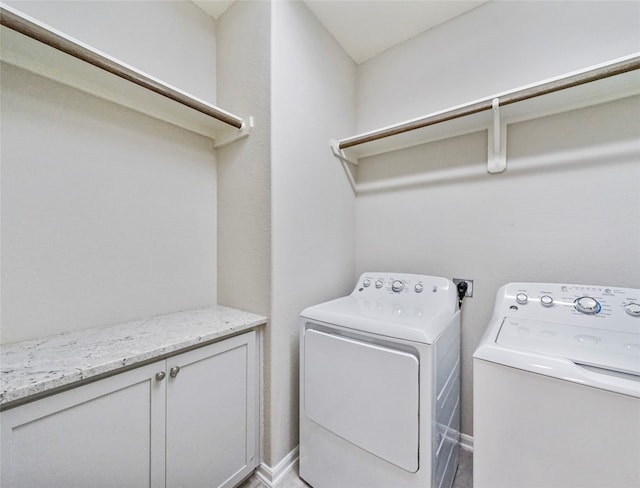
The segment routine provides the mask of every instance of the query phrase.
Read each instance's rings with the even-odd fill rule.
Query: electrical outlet
[[[458,283],[463,282],[463,281],[467,283],[467,289],[465,295],[465,297],[472,297],[473,295],[473,280],[467,279],[463,279],[453,278],[453,282],[457,285]]]

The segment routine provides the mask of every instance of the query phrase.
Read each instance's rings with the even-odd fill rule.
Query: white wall
[[[356,266],[358,273],[369,269],[407,271],[475,280],[474,296],[463,304],[462,383],[463,388],[462,431],[472,435],[472,354],[489,318],[497,288],[508,281],[539,281],[605,284],[640,287],[640,197],[637,189],[640,182],[638,100],[629,99],[510,126],[508,138],[508,169],[504,174],[485,174],[487,147],[486,131],[361,160],[357,175],[361,182],[385,182],[402,175],[415,184],[359,195],[356,206]],[[358,123],[360,131],[382,126],[618,57],[640,50],[640,4],[633,2],[491,2],[402,44],[361,65],[358,72]],[[458,169],[456,177],[445,169]]]
[[[216,299],[216,168],[212,141],[24,71],[2,65],[2,149],[2,341],[9,342],[215,303]],[[215,24],[195,6],[181,2],[142,2],[111,2],[95,4],[46,2],[34,3],[13,2],[14,6],[98,47],[158,76],[180,73],[171,81],[188,83],[185,89],[215,95],[215,85],[207,89],[207,81],[215,71]],[[197,64],[163,50],[162,41],[177,36],[199,53]],[[134,20],[143,27],[126,29]]]
[[[245,117],[252,115],[256,124],[249,137],[217,150],[218,174],[218,303],[271,316],[271,162],[270,158],[271,138],[271,6],[265,1],[243,1],[233,3],[217,22],[217,38],[218,104]],[[262,459],[264,461],[271,435],[269,392],[271,388],[270,347],[273,332],[271,322],[263,330],[263,374]]]
[[[329,138],[349,135],[355,128],[355,65],[302,2],[281,1],[272,3],[272,144],[271,148],[272,218],[272,302],[270,356],[271,387],[269,391],[270,443],[266,458],[268,464],[274,465],[298,444],[298,364],[299,314],[305,307],[349,293],[354,281],[354,196],[340,164],[330,155]]]
[[[270,40],[271,32],[269,3],[260,1],[244,1],[235,3],[218,19],[218,101],[221,106],[244,117],[252,116],[256,124],[250,136],[217,150],[218,174],[218,302],[270,316],[271,282],[271,251],[270,116],[270,59]]]
[[[30,1],[10,0],[5,3],[83,42],[165,82],[212,103],[216,103],[216,40],[215,21],[190,1],[105,1],[101,0],[81,1]]]
[[[406,120],[602,62],[640,50],[640,3],[633,1],[492,1],[399,45],[360,65],[358,69],[357,104],[359,133]]]

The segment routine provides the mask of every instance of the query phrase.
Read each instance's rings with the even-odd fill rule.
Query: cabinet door
[[[164,486],[164,409],[165,381],[155,381],[155,373],[164,368],[164,361],[157,365],[150,365],[82,386],[1,413],[2,428],[1,457],[1,485],[8,487],[125,487]]]
[[[257,465],[257,415],[256,332],[250,332],[168,359],[167,364],[168,371],[177,366],[181,369],[175,377],[168,377],[167,390],[167,467],[166,471],[167,487],[187,486],[191,488],[204,487],[231,487],[251,472]]]

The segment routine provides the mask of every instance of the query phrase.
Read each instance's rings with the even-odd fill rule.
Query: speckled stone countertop
[[[7,344],[0,346],[0,406],[6,408],[15,403],[20,403],[29,397],[62,387],[128,366],[167,356],[185,349],[229,336],[266,323],[266,317],[223,306],[214,306],[152,317],[119,324],[76,331],[43,338]]]

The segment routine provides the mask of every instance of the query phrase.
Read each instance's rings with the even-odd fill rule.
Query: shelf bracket
[[[492,99],[493,125],[489,127],[488,134],[488,152],[487,171],[490,173],[499,173],[505,171],[506,167],[506,140],[507,124],[501,119],[500,112],[500,102],[499,98]]]
[[[354,165],[358,165],[358,160],[353,160],[349,158],[343,150],[339,148],[339,141],[334,139],[330,139],[330,145],[333,155],[345,163],[349,163]]]
[[[348,165],[357,165],[358,161],[356,160],[354,161],[348,158],[344,151],[339,148],[339,141],[332,139],[330,141],[330,145],[333,155],[339,159],[348,178],[350,184],[354,192],[357,192],[357,186],[354,175],[350,166]]]
[[[214,148],[220,148],[238,140],[249,136],[254,126],[254,120],[253,116],[248,116],[243,118],[242,126],[239,129],[231,128],[220,133],[214,138]]]

